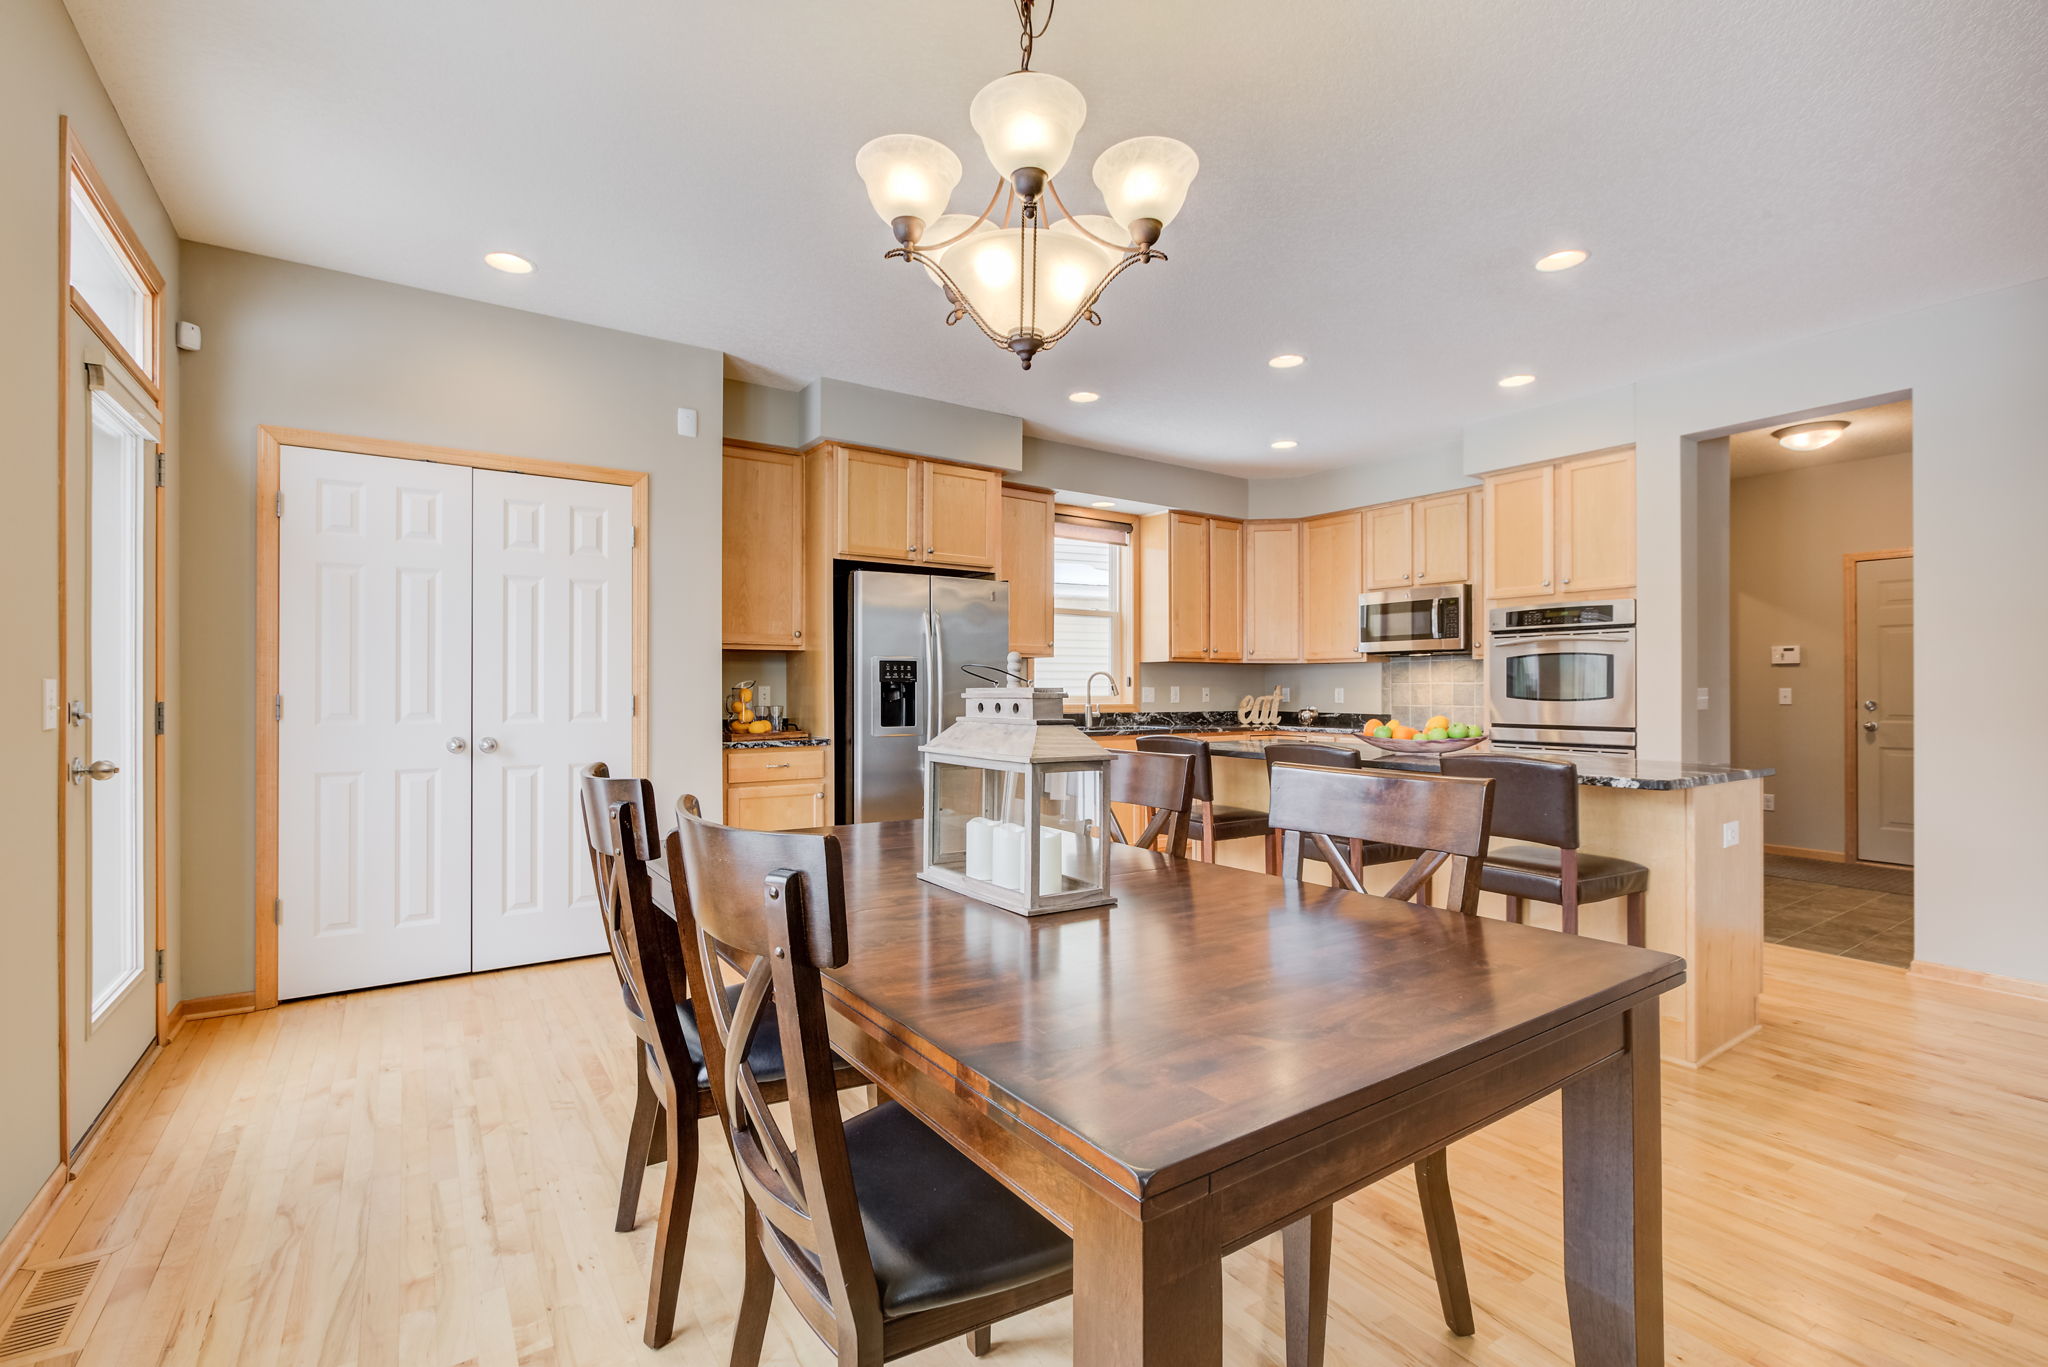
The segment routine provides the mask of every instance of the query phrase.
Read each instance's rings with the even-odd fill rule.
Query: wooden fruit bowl
[[[1366,736],[1361,734],[1358,738],[1366,743],[1389,753],[1431,755],[1439,755],[1464,750],[1480,743],[1488,737],[1483,736],[1475,738],[1432,740],[1418,738],[1406,740]]]

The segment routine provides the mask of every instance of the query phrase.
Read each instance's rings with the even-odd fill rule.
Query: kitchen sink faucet
[[[1109,679],[1112,697],[1115,693],[1116,685],[1114,676],[1106,671],[1097,670],[1089,676],[1085,685],[1084,715],[1083,720],[1084,726],[1091,729],[1097,726],[1099,719],[1093,699],[1093,682],[1098,677]]]

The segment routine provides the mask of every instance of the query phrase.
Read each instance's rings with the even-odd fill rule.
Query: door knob
[[[485,754],[496,752],[499,748],[499,742],[493,737],[486,736],[479,739],[477,743],[478,751]]]
[[[449,738],[446,744],[447,751],[452,754],[461,754],[466,750],[467,746],[466,738],[459,736]]]
[[[121,770],[113,762],[104,760],[87,763],[82,759],[74,757],[70,760],[69,770],[71,783],[81,783],[88,778],[97,781],[104,781],[118,774]]]
[[[1871,721],[1867,721],[1862,724],[1862,729],[1868,734],[1874,735],[1878,730],[1878,723]]]
[[[1863,709],[1870,712],[1875,712],[1878,708],[1878,702],[1874,699],[1865,699],[1862,704]]]

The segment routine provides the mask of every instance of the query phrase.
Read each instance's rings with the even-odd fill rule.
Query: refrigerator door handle
[[[932,653],[930,720],[929,739],[935,740],[943,729],[943,685],[945,677],[945,664],[942,617],[938,614],[927,613]]]

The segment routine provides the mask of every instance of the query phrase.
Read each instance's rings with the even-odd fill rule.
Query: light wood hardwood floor
[[[629,1236],[611,1232],[617,1165],[633,1097],[628,1044],[608,963],[588,960],[346,996],[190,1025],[160,1058],[37,1240],[30,1263],[115,1248],[111,1287],[77,1364],[495,1364],[724,1363],[739,1279],[737,1189],[720,1146],[707,1148],[678,1339],[658,1355],[637,1343],[652,1218]],[[1914,979],[1895,969],[1772,946],[1763,1033],[1703,1071],[1665,1069],[1668,1306],[1673,1363],[1800,1367],[1828,1364],[2039,1364],[2048,1360],[2048,1003]],[[1537,1106],[1453,1148],[1451,1162],[1480,1332],[1461,1341],[1442,1330],[1412,1188],[1399,1176],[1339,1207],[1330,1362],[1537,1365],[1570,1362],[1560,1265],[1558,1118],[1555,1102]],[[1227,1362],[1279,1362],[1280,1288],[1275,1241],[1227,1263]],[[998,1327],[993,1363],[1027,1367],[1071,1361],[1064,1304]],[[821,1366],[831,1358],[779,1302],[764,1361]],[[931,1364],[974,1362],[957,1343],[918,1358]]]

